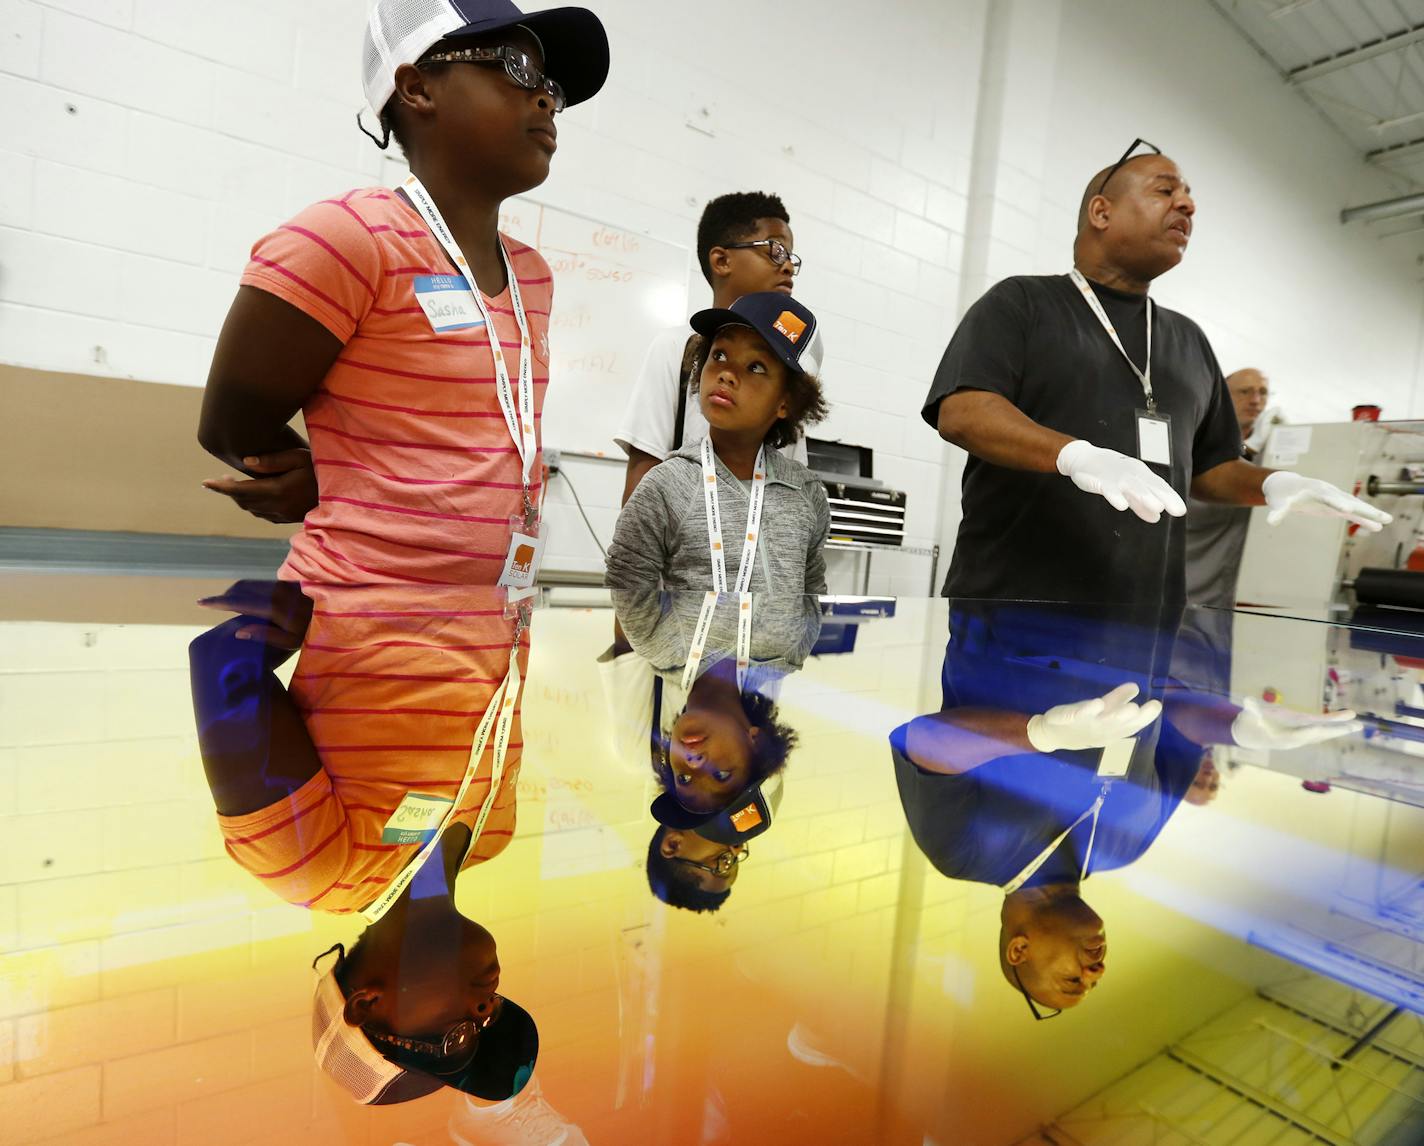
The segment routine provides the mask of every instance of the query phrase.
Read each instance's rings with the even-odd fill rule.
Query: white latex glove
[[[1287,750],[1316,744],[1360,731],[1364,727],[1352,710],[1342,710],[1325,714],[1310,714],[1263,702],[1248,696],[1243,702],[1243,709],[1233,721],[1231,732],[1236,745],[1250,749]]]
[[[1370,532],[1378,532],[1393,520],[1392,515],[1380,510],[1326,482],[1285,471],[1278,471],[1268,475],[1262,487],[1268,509],[1267,523],[1276,526],[1288,513],[1297,512],[1312,516],[1343,517]]]
[[[1255,455],[1260,453],[1275,425],[1284,421],[1280,406],[1271,406],[1262,412],[1255,421],[1251,432],[1244,442],[1245,448]]]
[[[1096,447],[1080,438],[1063,447],[1057,458],[1057,469],[1085,492],[1100,495],[1119,512],[1129,508],[1144,521],[1156,523],[1164,510],[1173,517],[1185,516],[1186,506],[1175,490],[1141,461],[1109,449]]]
[[[1119,686],[1103,696],[1085,701],[1053,707],[1046,712],[1029,718],[1026,737],[1036,751],[1044,753],[1067,749],[1071,750],[1104,747],[1112,742],[1133,736],[1158,718],[1161,712],[1161,701],[1154,699],[1140,705],[1132,702],[1139,690],[1137,685],[1130,682]]]

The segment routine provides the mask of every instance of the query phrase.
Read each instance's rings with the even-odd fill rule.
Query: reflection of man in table
[[[1276,747],[1298,746],[1359,729],[1351,712],[1316,718],[1258,706],[1246,709],[1172,685],[1168,678],[1176,616],[1156,612],[957,602],[951,608],[951,634],[942,671],[942,708],[894,729],[890,741],[904,812],[918,846],[944,876],[1001,886],[1005,893],[998,946],[1004,978],[1025,996],[1036,1016],[1078,1005],[1107,973],[1106,924],[1083,898],[1082,883],[1092,874],[1129,865],[1147,852],[1198,776],[1203,744],[1269,741]]]

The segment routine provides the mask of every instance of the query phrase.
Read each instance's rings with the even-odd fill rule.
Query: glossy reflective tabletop
[[[700,600],[619,600],[624,643],[614,646],[614,607],[602,591],[548,590],[534,612],[504,786],[469,853],[448,852],[455,924],[374,925],[396,953],[370,1013],[358,1011],[353,970],[337,1001],[355,1030],[438,1039],[451,1022],[482,1023],[491,981],[460,982],[472,949],[537,1028],[537,1054],[516,1048],[495,1084],[440,1087],[401,1103],[359,1104],[314,1054],[314,958],[363,932],[362,907],[415,850],[387,843],[396,802],[355,787],[373,748],[394,771],[456,758],[451,786],[507,663],[512,633],[495,603],[436,591],[360,601],[318,592],[312,621],[279,623],[309,647],[277,668],[324,768],[342,774],[319,810],[307,774],[284,758],[261,681],[263,638],[247,642],[256,660],[199,639],[228,615],[192,604],[223,584],[81,577],[5,581],[0,650],[0,1143],[940,1143],[1416,1143],[1424,1141],[1424,630],[1407,611],[1330,619],[1203,610],[1166,618],[908,598],[757,601],[747,669],[736,673],[736,612],[712,618],[707,650],[683,687]],[[1127,682],[1165,709],[1126,746],[1036,751],[1026,717],[1086,702]],[[1073,883],[1071,973],[1007,957],[1000,931],[1043,940],[1035,902]],[[719,819],[665,828],[651,813],[660,767],[678,808],[700,773],[740,836],[717,840]],[[344,856],[309,906],[272,845],[303,822],[334,827],[293,836],[304,864],[337,836]],[[732,711],[750,755],[717,746],[715,688],[764,698]],[[221,769],[258,754],[277,819],[241,816],[270,802],[233,787]],[[454,982],[452,1004],[400,1031],[390,998],[425,999],[433,981]],[[1083,820],[1013,896],[1002,888],[1106,791],[1096,828]],[[480,1064],[518,1019],[507,1004],[478,1034]],[[767,768],[750,818],[726,801]],[[1320,714],[1349,707],[1358,720],[1327,728]]]

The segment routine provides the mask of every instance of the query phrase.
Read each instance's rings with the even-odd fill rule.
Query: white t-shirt
[[[655,337],[649,348],[625,409],[615,441],[627,455],[634,448],[663,461],[673,450],[679,379],[687,342],[693,333],[687,325],[667,329]],[[707,435],[708,427],[696,395],[690,393],[685,406],[682,446],[694,444]],[[804,465],[808,460],[804,436],[798,436],[797,440],[781,451]]]

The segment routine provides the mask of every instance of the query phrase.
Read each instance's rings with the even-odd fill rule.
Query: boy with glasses
[[[760,192],[736,192],[709,201],[697,228],[697,255],[703,275],[713,290],[713,307],[725,309],[745,294],[774,291],[790,294],[802,262],[793,251],[793,238],[786,209],[778,195]],[[615,441],[628,457],[623,502],[627,501],[644,474],[678,448],[698,442],[709,429],[695,398],[689,400],[692,368],[697,358],[701,339],[682,324],[659,335],[650,347],[632,391]],[[799,436],[784,452],[804,464],[807,459],[804,437]]]
[[[397,187],[365,187],[313,204],[257,242],[216,346],[204,398],[198,440],[209,452],[257,480],[206,483],[260,517],[303,521],[280,576],[287,581],[509,584],[522,536],[535,534],[541,493],[539,425],[548,378],[551,272],[539,252],[498,232],[500,204],[543,183],[557,148],[557,115],[600,90],[608,69],[607,39],[597,16],[583,8],[561,8],[526,15],[508,0],[380,0],[371,7],[362,66],[366,99],[377,119],[376,145],[399,142],[411,172]],[[288,424],[300,409],[311,445]]]

